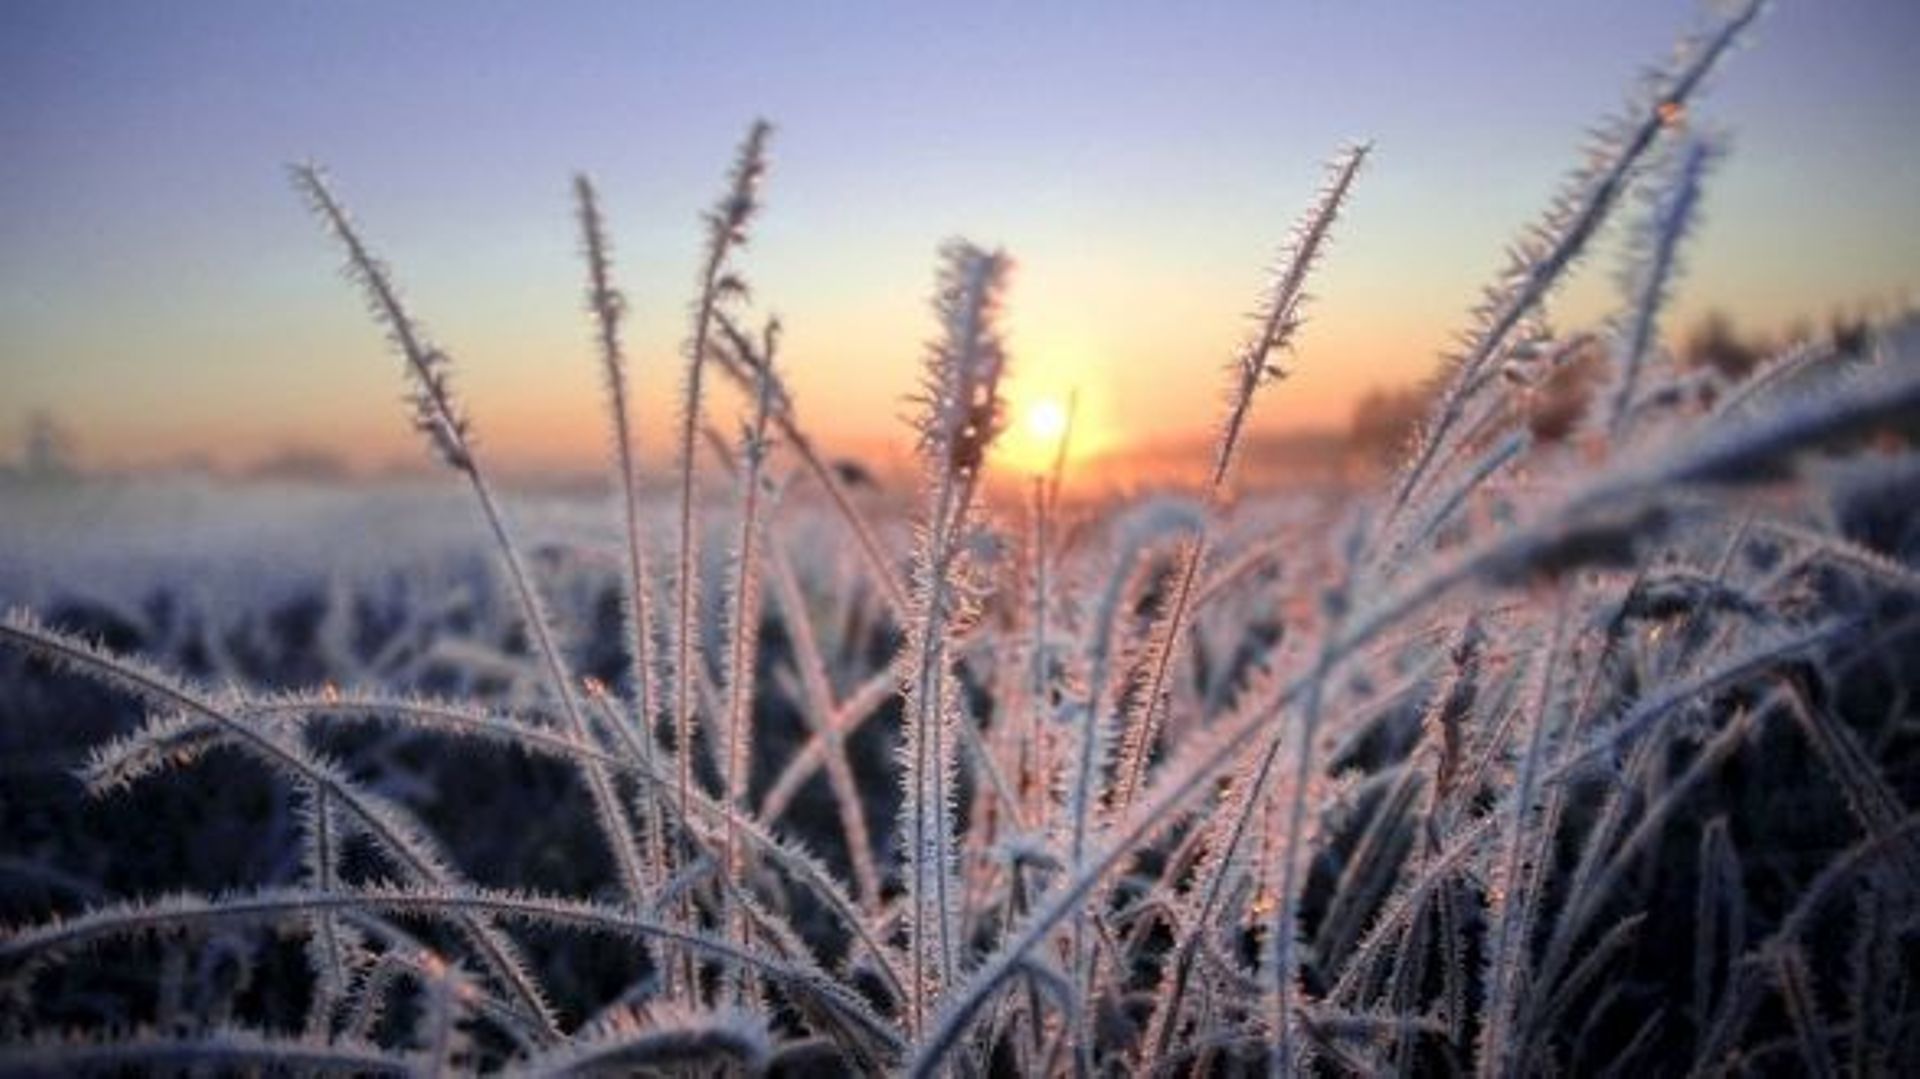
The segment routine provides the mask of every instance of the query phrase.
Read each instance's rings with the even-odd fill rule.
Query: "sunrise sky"
[[[762,304],[787,322],[786,366],[809,424],[848,447],[905,441],[902,400],[915,385],[937,244],[952,234],[1006,247],[1018,261],[1008,310],[1021,406],[1080,390],[1087,448],[1177,439],[1204,431],[1218,403],[1218,368],[1242,332],[1271,257],[1318,181],[1322,161],[1347,139],[1373,139],[1377,150],[1321,273],[1291,379],[1261,402],[1262,429],[1341,426],[1364,388],[1426,374],[1521,226],[1537,217],[1583,135],[1698,16],[1690,3],[1271,1],[1255,4],[769,4],[6,3],[0,9],[0,459],[36,407],[61,417],[91,465],[127,465],[201,454],[234,465],[294,444],[337,452],[363,467],[424,456],[404,423],[399,366],[337,272],[337,254],[285,181],[286,162],[321,161],[443,346],[490,453],[518,467],[590,466],[604,445],[568,183],[577,168],[600,181],[632,310],[632,352],[643,373],[642,425],[651,449],[666,444],[705,207],[716,197],[734,143],[757,114],[778,125],[765,212],[742,264]],[[1782,0],[1720,75],[1692,119],[1730,134],[1731,153],[1712,176],[1675,326],[1715,307],[1762,331],[1839,307],[1902,302],[1920,287],[1920,2],[1902,0]],[[1602,256],[1554,308],[1566,324],[1602,317],[1614,301],[1613,260]]]

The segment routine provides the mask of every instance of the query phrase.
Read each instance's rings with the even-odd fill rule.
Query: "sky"
[[[1260,401],[1263,430],[1341,427],[1362,391],[1427,376],[1522,227],[1539,216],[1586,135],[1702,15],[1693,2],[1272,0],[1262,3],[659,3],[121,2],[11,0],[0,16],[0,459],[38,408],[58,416],[88,464],[114,467],[201,456],[232,466],[296,445],[340,454],[360,467],[426,459],[406,421],[400,367],[340,273],[337,252],[286,181],[288,162],[320,162],[442,346],[488,455],[517,467],[591,467],[607,449],[569,185],[578,169],[600,184],[629,310],[644,445],[657,454],[669,444],[706,207],[718,196],[734,145],[755,116],[777,125],[764,211],[740,264],[757,303],[786,324],[784,362],[806,424],[840,447],[905,446],[939,244],[953,235],[1007,248],[1017,263],[1006,305],[1017,411],[1079,391],[1083,450],[1168,442],[1205,434],[1218,409],[1222,365],[1243,333],[1273,258],[1341,145],[1366,138],[1376,147],[1319,273],[1288,378]],[[1920,4],[1909,0],[1779,0],[1688,117],[1725,140],[1669,327],[1713,309],[1762,331],[1838,309],[1901,304],[1920,292]],[[1604,248],[1553,304],[1555,323],[1582,326],[1618,307],[1617,256]]]

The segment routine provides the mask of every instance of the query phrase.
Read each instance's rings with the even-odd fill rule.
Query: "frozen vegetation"
[[[1428,419],[1380,488],[1337,498],[1243,492],[1234,482],[1246,424],[1296,355],[1312,273],[1365,202],[1367,146],[1340,149],[1277,259],[1248,342],[1229,360],[1217,447],[1190,494],[1085,505],[1059,499],[1059,476],[1001,485],[988,466],[1002,417],[1009,256],[956,240],[940,251],[916,427],[921,485],[888,495],[846,483],[783,380],[779,327],[758,314],[746,280],[769,128],[752,128],[711,211],[687,329],[675,475],[645,485],[637,474],[618,269],[590,181],[576,183],[590,354],[604,375],[614,495],[604,502],[502,500],[457,391],[458,360],[430,336],[321,171],[293,172],[404,368],[411,420],[454,484],[349,492],[69,491],[10,493],[0,532],[0,914],[0,1071],[908,1073],[912,1074],[1911,1074],[1920,1056],[1920,749],[1912,706],[1920,669],[1920,325],[1891,318],[1856,348],[1807,340],[1735,381],[1672,356],[1661,323],[1719,152],[1688,120],[1704,79],[1755,14],[1744,6],[1702,32],[1605,124],[1542,218],[1521,234],[1440,376]],[[1547,318],[1556,285],[1614,220],[1628,240],[1617,316],[1571,334]],[[1564,429],[1537,423],[1537,387],[1599,341],[1604,373]],[[743,389],[739,423],[709,415],[716,381]]]

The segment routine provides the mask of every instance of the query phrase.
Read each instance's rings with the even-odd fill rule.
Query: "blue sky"
[[[8,3],[0,18],[0,436],[38,406],[62,415],[95,461],[141,461],[199,452],[241,461],[288,443],[326,447],[368,462],[415,455],[398,404],[399,374],[283,174],[288,161],[322,161],[454,359],[482,435],[519,461],[588,463],[602,448],[567,183],[583,167],[602,184],[633,309],[636,360],[646,372],[642,424],[665,430],[699,241],[697,214],[714,198],[734,142],[755,115],[778,125],[767,212],[745,263],[761,301],[788,321],[788,363],[805,411],[824,432],[856,442],[891,436],[915,377],[936,245],[952,234],[1005,245],[1020,262],[1009,307],[1022,394],[1038,398],[1080,385],[1105,440],[1172,438],[1208,422],[1219,363],[1241,331],[1268,261],[1339,144],[1368,137],[1378,148],[1323,272],[1293,380],[1266,403],[1266,426],[1339,425],[1360,390],[1424,375],[1520,228],[1537,215],[1592,125],[1700,14],[1691,2],[1298,2],[1254,4],[774,4]],[[1896,302],[1920,288],[1920,5],[1907,0],[1785,0],[1775,6],[1693,114],[1732,149],[1711,179],[1676,324],[1712,306],[1765,329],[1846,304]],[[1555,308],[1564,323],[1604,317],[1615,298],[1604,252]]]

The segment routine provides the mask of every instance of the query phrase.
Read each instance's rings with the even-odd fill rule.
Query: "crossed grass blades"
[[[1679,364],[1658,333],[1716,148],[1688,118],[1702,81],[1757,15],[1750,4],[1710,25],[1605,124],[1541,221],[1523,234],[1436,386],[1433,411],[1383,492],[1328,513],[1269,513],[1232,495],[1244,424],[1300,337],[1309,276],[1328,246],[1370,150],[1342,149],[1277,262],[1248,340],[1227,366],[1226,408],[1200,498],[1072,507],[1055,470],[1022,506],[988,496],[989,449],[1002,424],[1008,256],[957,240],[942,249],[917,424],[922,481],[908,545],[824,456],[783,379],[778,321],[755,317],[742,263],[767,169],[768,127],[753,126],[711,211],[687,338],[670,564],[663,574],[636,463],[623,301],[594,185],[574,183],[594,344],[605,383],[621,531],[613,626],[563,602],[518,545],[441,347],[426,333],[318,168],[293,172],[405,366],[413,421],[434,454],[472,489],[511,603],[498,625],[520,692],[463,699],[415,693],[349,648],[319,690],[274,693],[201,683],[14,610],[0,624],[0,643],[56,669],[16,664],[14,685],[96,681],[145,709],[138,728],[95,747],[78,778],[101,797],[233,754],[264,767],[297,813],[298,868],[262,886],[96,902],[12,927],[0,939],[5,1071],[189,1068],[368,1073],[607,1070],[1291,1074],[1806,1071],[1881,1075],[1920,1058],[1915,962],[1920,864],[1911,686],[1919,632],[1911,496],[1920,491],[1920,331],[1910,319],[1883,324],[1863,356],[1814,340],[1734,383]],[[431,740],[437,760],[519,756],[572,776],[560,801],[589,820],[570,856],[595,874],[572,896],[497,884],[516,864],[462,864],[459,805],[429,813],[357,776],[355,749],[394,732]],[[1614,217],[1632,219],[1619,316],[1597,333],[1559,334],[1546,317],[1554,287]],[[1537,386],[1601,340],[1605,375],[1569,438],[1530,423]],[[299,978],[299,992],[251,993],[207,974],[212,952]],[[741,437],[707,439],[706,393],[715,370],[745,392]],[[115,959],[132,955],[159,973],[91,1011]],[[849,536],[853,566],[795,538],[804,524]],[[811,784],[833,812],[805,822],[792,811]],[[614,673],[583,674],[594,646],[615,654]],[[590,965],[572,935],[602,940]]]

